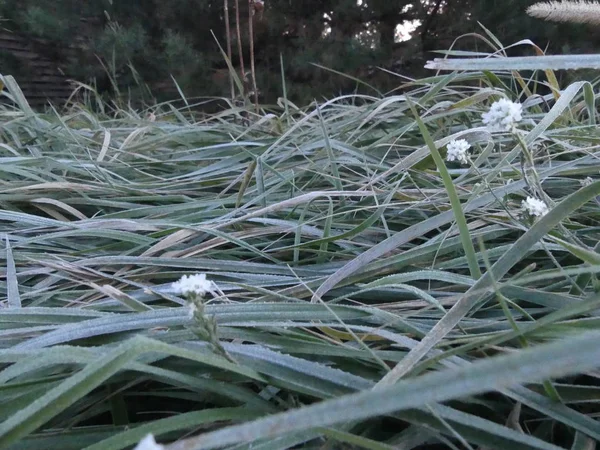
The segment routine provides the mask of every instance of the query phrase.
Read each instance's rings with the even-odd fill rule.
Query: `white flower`
[[[503,98],[492,104],[490,110],[482,115],[482,123],[487,126],[490,131],[508,131],[513,129],[516,123],[522,120],[522,105],[519,103],[515,103],[507,99]]]
[[[594,181],[593,178],[589,177],[584,178],[586,179],[580,180],[580,184],[584,187],[591,185]]]
[[[543,216],[549,212],[549,209],[545,202],[539,200],[532,197],[527,197],[527,199],[522,202],[522,206],[530,215],[534,216],[539,217]]]
[[[467,150],[471,147],[469,143],[464,139],[460,139],[458,140],[452,140],[447,146],[447,161],[457,161],[463,164],[468,164]]]
[[[209,280],[207,280],[205,274],[197,274],[193,275],[184,275],[179,281],[172,283],[172,287],[177,293],[185,295],[191,294],[195,294],[202,297],[208,292],[212,292],[213,283]]]
[[[148,434],[145,438],[142,439],[134,449],[135,450],[162,450],[165,448],[163,445],[157,444],[152,434]]]

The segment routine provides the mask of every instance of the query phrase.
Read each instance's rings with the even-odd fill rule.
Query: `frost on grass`
[[[163,450],[164,446],[157,443],[156,442],[154,437],[152,434],[148,434],[147,436],[142,439],[134,449],[135,450]]]
[[[490,110],[482,115],[482,123],[487,126],[490,131],[510,131],[514,130],[516,124],[522,120],[522,105],[511,101],[505,98],[502,98],[492,104]]]
[[[539,217],[543,216],[549,212],[549,209],[545,202],[539,200],[532,197],[527,197],[527,199],[522,202],[522,207],[532,216]]]
[[[531,16],[549,21],[573,23],[579,23],[600,24],[600,9],[597,2],[585,1],[563,1],[559,2],[558,1],[540,2],[529,7],[525,12]]]
[[[202,298],[207,293],[212,292],[212,282],[206,279],[206,274],[196,274],[194,275],[185,275],[179,280],[173,283],[172,286],[176,293],[187,295],[194,295]]]
[[[468,164],[468,156],[467,152],[471,147],[469,143],[464,139],[460,139],[458,140],[452,140],[447,146],[447,155],[446,159],[450,162],[453,161],[457,161],[463,164]]]

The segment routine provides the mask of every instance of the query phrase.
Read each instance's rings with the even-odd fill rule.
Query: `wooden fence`
[[[60,105],[64,104],[75,88],[70,81],[70,77],[66,74],[55,56],[57,53],[54,47],[47,42],[8,31],[0,30],[0,54],[5,67],[0,66],[0,73],[4,75],[10,75],[14,76],[30,105],[37,109],[43,108],[49,104]],[[60,48],[60,54],[63,61],[67,61],[71,58],[77,58],[77,49],[73,48]]]

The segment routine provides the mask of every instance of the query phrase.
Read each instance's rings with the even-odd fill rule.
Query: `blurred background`
[[[483,26],[491,30],[505,46],[527,38],[550,53],[595,53],[600,45],[600,33],[592,27],[544,22],[524,14],[526,8],[537,1],[522,0],[266,0],[253,18],[256,72],[261,104],[274,103],[282,94],[282,68],[285,76],[288,99],[299,104],[356,91],[375,95],[392,91],[409,78],[421,77],[434,73],[423,69],[424,62],[437,56],[433,51],[450,48],[456,38],[462,36],[455,49],[488,52],[493,48],[473,33],[485,36]],[[186,97],[228,96],[230,91],[227,64],[216,42],[226,49],[225,0],[127,0],[0,0],[0,73],[14,76],[33,106],[48,105],[48,99],[57,104],[65,101],[74,90],[74,80],[91,86],[108,99],[119,97],[133,103],[147,104],[179,97],[177,84]],[[239,0],[240,34],[245,61],[249,61],[248,29],[249,5],[247,0]],[[229,0],[233,64],[239,69],[234,0]],[[534,54],[532,47],[519,47],[510,54]],[[356,82],[352,77],[362,80],[378,90]]]

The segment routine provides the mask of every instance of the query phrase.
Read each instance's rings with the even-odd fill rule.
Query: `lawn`
[[[265,450],[296,448],[343,449],[592,449],[599,438],[600,298],[600,253],[600,136],[593,83],[575,82],[554,93],[512,71],[440,74],[404,85],[403,91],[386,95],[348,95],[299,107],[281,97],[279,105],[228,109],[212,116],[199,116],[193,104],[167,103],[140,110],[105,104],[93,96],[65,110],[31,111],[12,77],[4,76],[5,94],[14,104],[0,108],[0,449],[200,449],[219,448]]]

